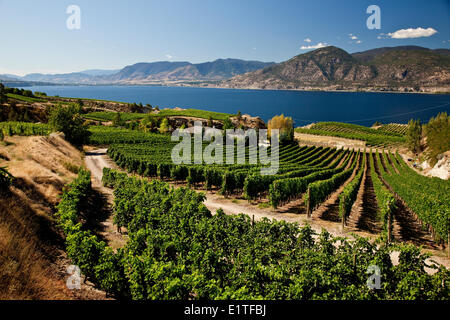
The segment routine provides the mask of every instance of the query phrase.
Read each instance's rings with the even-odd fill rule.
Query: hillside
[[[66,267],[71,264],[65,252],[64,240],[61,233],[56,225],[54,214],[64,186],[75,178],[78,169],[83,163],[82,153],[64,140],[60,135],[53,134],[49,136],[13,136],[7,137],[5,142],[0,143],[0,167],[7,166],[9,171],[15,178],[13,185],[8,191],[0,191],[0,300],[9,299],[104,299],[105,295],[91,286],[83,284],[80,290],[69,290],[66,286]]]
[[[418,47],[405,47],[381,48],[358,53],[352,55],[343,50],[333,46],[329,46],[296,56],[289,60],[263,69],[237,76],[222,82],[217,86],[229,88],[281,89],[318,90],[368,90],[420,92],[418,91],[432,92],[441,91],[446,92],[450,91],[450,58],[446,49],[434,50]]]

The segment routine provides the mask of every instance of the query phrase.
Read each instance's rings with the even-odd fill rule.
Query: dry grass
[[[51,222],[25,204],[16,192],[19,190],[14,190],[8,195],[3,194],[0,201],[0,299],[68,299],[70,295],[63,282],[56,275],[54,261],[50,258],[57,250],[58,234],[50,228]]]
[[[64,252],[64,242],[56,227],[53,219],[54,207],[58,202],[64,185],[76,177],[73,168],[83,165],[82,155],[79,151],[57,135],[46,137],[7,137],[9,143],[0,145],[0,166],[7,166],[9,171],[17,178],[11,190],[0,195],[0,300],[9,299],[66,299],[99,298],[93,290],[89,291],[84,297],[66,288],[65,281],[65,266],[69,264]]]

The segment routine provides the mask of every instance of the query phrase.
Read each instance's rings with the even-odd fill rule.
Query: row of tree
[[[438,160],[437,157],[444,152],[450,150],[450,139],[448,138],[450,135],[450,115],[449,117],[445,111],[432,118],[429,121],[425,126],[421,124],[420,120],[410,120],[408,124],[408,130],[406,135],[407,139],[407,143],[409,150],[415,154],[418,154],[424,150],[424,145],[421,139],[426,138],[427,155],[433,165]]]

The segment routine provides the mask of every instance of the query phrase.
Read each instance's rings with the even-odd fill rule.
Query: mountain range
[[[238,60],[240,59],[219,59],[215,61],[195,64],[188,62],[172,62],[166,61],[147,63],[137,63],[118,70],[100,70],[96,69],[64,74],[31,74],[21,77],[9,74],[0,76],[0,80],[32,83],[75,84],[95,85],[100,84],[134,84],[175,85],[232,88],[261,89],[331,90],[351,90],[425,92],[450,92],[450,49],[431,49],[415,46],[382,47],[352,54],[333,46],[328,46],[296,56],[282,63]]]
[[[363,90],[386,91],[424,92],[450,92],[450,49],[439,49],[433,50],[416,46],[389,47],[381,48],[350,54],[340,48],[329,46],[298,55],[287,61],[252,72],[236,76],[221,82],[215,86],[227,88],[272,89],[323,90]]]
[[[188,62],[172,62],[166,61],[147,63],[137,63],[123,68],[119,70],[98,70],[96,69],[64,74],[46,74],[36,73],[28,74],[22,77],[11,75],[0,75],[0,79],[7,80],[37,81],[40,82],[50,82],[58,84],[148,84],[165,82],[188,81],[215,81],[227,79],[240,74],[257,70],[275,64],[272,62],[248,61],[236,59],[219,59],[214,61],[196,64]]]

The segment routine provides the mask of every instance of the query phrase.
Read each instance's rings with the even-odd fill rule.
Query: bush
[[[276,129],[280,130],[279,131],[280,142],[291,142],[294,140],[294,136],[293,121],[291,117],[285,117],[283,114],[279,116],[274,116],[268,123],[268,132],[269,138],[271,134],[271,130]]]
[[[87,142],[90,135],[90,131],[88,131],[88,125],[86,125],[84,120],[81,115],[81,107],[77,105],[63,106],[59,105],[54,107],[50,109],[49,124],[55,131],[59,131],[64,133],[67,140],[72,143],[76,145],[80,145]]]

